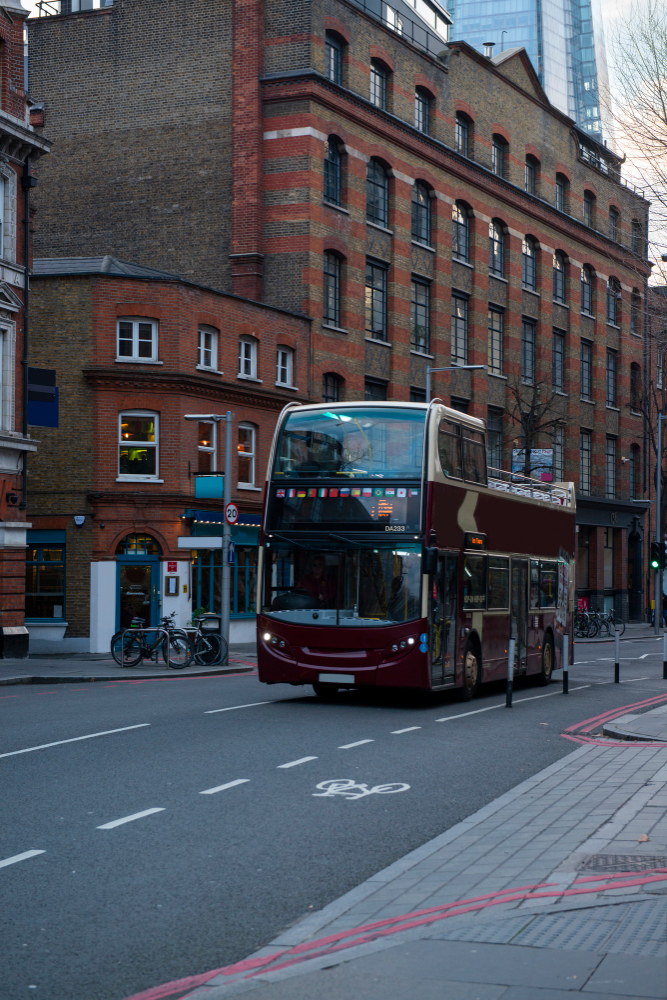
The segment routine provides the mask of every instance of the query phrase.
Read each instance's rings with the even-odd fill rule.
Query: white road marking
[[[293,767],[309,761],[319,759],[315,756],[307,756],[282,765],[278,765],[278,768],[285,769]]]
[[[12,756],[65,744],[98,737],[122,732],[132,730],[149,726],[151,724],[140,724],[112,730],[100,732],[78,737],[54,742],[11,752],[0,754],[0,759]]]
[[[0,862],[0,868],[2,868],[44,853],[44,850],[31,850],[15,856],[10,857],[1,861]]]
[[[501,703],[496,705],[490,706],[476,710],[434,720],[436,722],[441,722],[448,721],[488,711],[505,707],[505,703]],[[513,703],[529,701],[562,694],[562,690],[558,690],[540,695],[517,699],[513,699]],[[593,686],[589,684],[570,688],[571,692],[581,690]]]
[[[629,683],[642,681],[650,679],[649,677],[641,677],[639,678],[633,678],[621,680],[620,681],[619,683]]]
[[[339,746],[338,749],[348,749],[356,747],[364,744],[369,743],[375,741],[372,739],[365,739],[345,745]]]
[[[161,807],[148,809],[102,825],[96,828],[102,830],[112,829],[119,826],[162,811],[166,810]]]
[[[391,734],[400,734],[421,729],[423,727],[417,726],[409,727],[395,731],[392,731]]]
[[[247,782],[251,779],[237,779],[215,787],[199,792],[202,794],[211,795]]]
[[[246,708],[258,706],[273,703],[270,701],[265,701],[257,703],[252,703],[213,710],[208,710],[203,714],[212,714]]]

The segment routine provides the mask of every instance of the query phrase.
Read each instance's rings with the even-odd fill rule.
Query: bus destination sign
[[[485,550],[487,546],[487,541],[486,534],[477,532],[465,532],[464,548],[469,550],[472,549]]]
[[[301,527],[304,523],[328,526],[339,526],[344,523],[346,528],[360,530],[413,531],[419,528],[421,488],[408,486],[321,486],[301,485],[293,488],[286,487],[274,489],[269,517],[270,528]]]

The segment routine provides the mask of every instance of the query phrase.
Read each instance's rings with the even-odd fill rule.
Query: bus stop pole
[[[568,636],[565,632],[563,636],[562,657],[563,683],[563,694],[569,694],[568,652]]]
[[[619,648],[620,644],[619,639],[620,634],[618,628],[615,628],[615,635],[614,639],[615,645],[614,677],[614,683],[620,683],[620,665],[619,661],[620,659]]]
[[[228,663],[229,647],[230,586],[230,570],[229,555],[231,535],[231,528],[225,516],[223,525],[222,556],[221,620],[221,633],[224,640],[223,647],[224,654],[221,662],[224,666]],[[231,501],[231,460],[232,412],[227,410],[225,418],[225,452],[224,475],[224,499],[225,509]]]
[[[511,709],[512,705],[513,681],[515,649],[515,639],[511,638],[509,641],[506,696],[506,707]]]

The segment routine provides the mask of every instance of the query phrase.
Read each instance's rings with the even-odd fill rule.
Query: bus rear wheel
[[[461,692],[462,700],[467,701],[471,700],[477,692],[479,684],[479,659],[475,650],[472,645],[467,645],[465,649],[463,661],[463,682]]]
[[[539,682],[541,686],[546,686],[550,683],[552,675],[554,662],[554,653],[553,640],[549,637],[545,637],[542,653],[542,669],[539,678]]]
[[[337,685],[330,683],[320,682],[312,684],[315,695],[324,699],[335,697],[339,689]]]

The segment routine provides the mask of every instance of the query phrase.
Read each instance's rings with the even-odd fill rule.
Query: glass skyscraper
[[[599,0],[451,0],[449,9],[454,21],[451,38],[465,41],[481,51],[485,42],[495,42],[494,56],[513,47],[524,46],[550,101],[599,141],[611,138],[600,99],[608,94],[608,75],[603,28]]]

